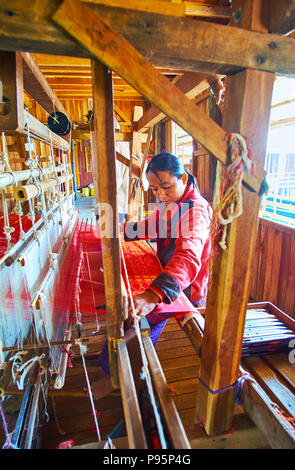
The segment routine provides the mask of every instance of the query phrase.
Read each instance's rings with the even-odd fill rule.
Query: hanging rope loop
[[[220,247],[224,250],[227,248],[226,241],[227,227],[233,220],[241,215],[243,211],[242,204],[242,179],[244,173],[254,173],[255,169],[255,164],[252,158],[252,153],[244,137],[239,134],[233,133],[229,133],[227,136],[228,147],[230,160],[230,164],[226,166],[218,162],[216,170],[216,180],[213,201],[213,218],[211,232],[213,251],[218,251]]]

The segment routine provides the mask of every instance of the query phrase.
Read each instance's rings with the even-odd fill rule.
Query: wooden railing
[[[274,304],[294,319],[295,317],[295,229],[275,222],[260,218],[257,235],[256,247],[254,255],[250,285],[250,300],[255,301],[268,301]]]

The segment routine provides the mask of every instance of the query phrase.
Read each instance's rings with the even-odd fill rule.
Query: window
[[[267,179],[269,187],[269,192],[264,198],[264,205],[260,215],[265,218],[272,220],[276,222],[295,227],[295,119],[295,79],[284,77],[277,77],[275,81],[273,93],[272,106],[270,117],[270,126],[268,135],[267,152],[265,163],[265,169],[267,173]]]

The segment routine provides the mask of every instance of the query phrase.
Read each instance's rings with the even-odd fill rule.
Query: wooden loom
[[[223,348],[229,348],[241,344],[247,299],[251,255],[253,248],[259,200],[258,193],[264,172],[258,170],[257,177],[247,179],[248,185],[256,190],[253,194],[244,189],[244,215],[233,223],[229,236],[228,251],[224,253],[216,265],[214,273],[214,288],[209,295],[204,334],[202,353],[202,379],[213,390],[228,386],[235,381],[239,373],[240,359],[240,351],[231,351],[229,362],[223,364]],[[176,93],[177,100],[170,102],[168,98],[175,89],[162,80],[154,69],[145,62],[118,36],[111,31],[107,30],[97,14],[89,13],[90,21],[103,31],[101,43],[95,41],[94,46],[89,45],[92,40],[89,36],[89,32],[82,29],[79,19],[84,12],[85,7],[76,2],[64,2],[54,17],[56,21],[73,35],[98,59],[130,81],[153,103],[187,130],[208,149],[222,161],[226,162],[225,134],[222,129],[210,122],[204,117],[204,129],[194,118],[194,109],[182,95]],[[262,167],[264,151],[266,125],[271,93],[272,73],[246,69],[229,79],[223,126],[229,130],[239,132],[248,137],[253,144],[253,150],[257,161]],[[113,129],[107,123],[113,122],[111,86],[107,69],[93,58],[93,84],[95,108],[95,125],[96,141],[102,143],[97,150],[99,193],[100,201],[114,204],[115,196],[115,188],[107,185],[106,172],[113,181],[114,175],[114,161],[106,156],[114,155]],[[117,240],[104,238],[104,270],[107,289],[107,299],[108,331],[113,380],[116,385],[122,371],[118,365],[125,353],[122,326],[124,311],[120,274],[118,269],[119,249]],[[232,413],[233,391],[227,391],[222,395],[211,396],[206,389],[199,388],[197,406],[199,415],[204,421],[208,434],[217,433],[229,427]],[[234,116],[230,103],[233,95],[250,103],[258,87],[260,91],[260,116],[258,112],[254,119],[244,102],[239,102]],[[105,43],[108,34],[121,48],[122,55],[127,52],[136,65],[132,68],[109,50],[109,45]],[[145,69],[149,70],[149,77],[161,86],[161,93],[155,97],[152,84],[145,80]],[[238,24],[246,29],[252,29],[253,12],[249,11],[249,17]],[[211,344],[210,338],[215,338],[218,331],[217,339],[219,355],[214,354],[214,365],[209,358],[216,349],[216,344]],[[63,8],[67,11],[69,4],[75,14],[70,20],[63,12]],[[245,282],[235,283],[245,268],[247,273]],[[237,243],[243,246],[243,259],[241,259]],[[223,285],[230,282],[232,290],[223,289]],[[179,114],[179,108],[182,115],[192,116],[189,122]],[[216,372],[220,368],[226,372],[220,377]],[[225,325],[230,325],[230,336],[226,331]],[[245,226],[251,228],[251,234],[245,230]],[[112,227],[116,230],[116,216]],[[180,107],[185,105],[186,113]],[[100,53],[102,49],[106,50],[105,54]],[[229,335],[231,341],[225,341]],[[254,139],[255,133],[260,135]]]

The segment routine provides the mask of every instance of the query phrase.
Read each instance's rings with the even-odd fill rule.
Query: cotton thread
[[[154,413],[156,423],[162,448],[167,450],[167,445],[162,424],[159,412],[157,406],[153,389],[152,384],[150,373],[148,368],[148,364],[146,356],[142,342],[142,340],[139,328],[139,322],[140,318],[135,314],[135,310],[131,288],[129,280],[128,275],[124,254],[122,248],[121,242],[119,241],[123,265],[127,282],[128,291],[133,314],[135,320],[134,323],[140,347],[141,354],[143,363],[143,367],[140,375],[141,379],[145,379],[150,398]]]

